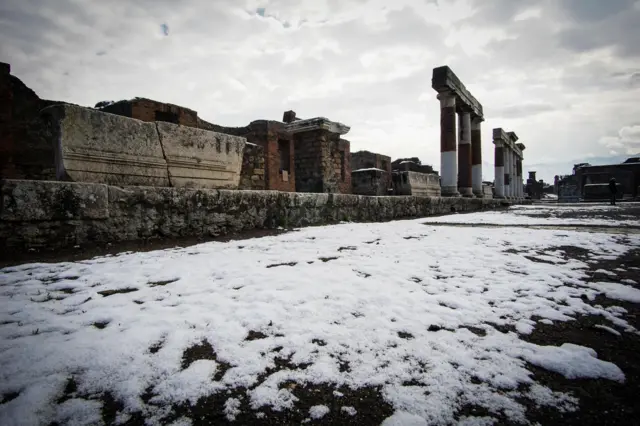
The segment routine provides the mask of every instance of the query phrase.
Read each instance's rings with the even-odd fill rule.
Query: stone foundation
[[[408,195],[424,197],[437,197],[441,196],[440,179],[438,175],[434,174],[430,174],[408,171],[403,171],[399,172],[393,172],[392,178],[393,192],[396,195]]]
[[[341,194],[294,193],[270,191],[251,191],[157,187],[118,187],[92,183],[16,180],[0,181],[0,252],[7,250],[27,250],[31,248],[62,248],[89,244],[130,241],[153,238],[196,237],[216,236],[259,228],[298,227],[336,223],[340,221],[384,221],[396,219],[499,208],[510,204],[497,200],[406,196],[375,197]]]

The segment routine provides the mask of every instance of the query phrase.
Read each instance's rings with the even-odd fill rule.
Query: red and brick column
[[[473,197],[472,186],[472,169],[471,136],[471,117],[469,112],[463,112],[465,111],[459,113],[459,129],[458,152],[458,189],[461,195],[465,197]]]
[[[496,136],[495,129],[494,130],[494,137],[493,142],[495,146],[494,171],[495,175],[494,180],[495,198],[505,198],[504,178],[505,176],[504,157],[505,159],[504,150],[504,143],[502,139]]]
[[[440,125],[441,129],[440,148],[441,146],[441,195],[444,197],[455,197],[460,195],[458,191],[458,179],[456,123],[456,100],[455,95],[451,92],[440,92],[437,97],[440,101],[441,113]]]
[[[483,118],[475,115],[471,120],[471,162],[472,188],[473,194],[477,197],[481,198],[484,196],[482,184],[482,156],[481,133],[481,124]]]

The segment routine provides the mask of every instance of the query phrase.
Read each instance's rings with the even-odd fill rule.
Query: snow
[[[357,410],[354,407],[350,406],[342,406],[341,409],[342,412],[344,412],[350,416],[354,416],[357,414]]]
[[[312,419],[319,419],[323,417],[330,412],[330,408],[325,405],[314,405],[316,406],[312,406],[309,410],[309,414]]]
[[[640,290],[633,287],[621,284],[608,282],[599,282],[588,284],[591,288],[595,289],[604,294],[608,297],[613,299],[635,303],[640,303]]]
[[[588,249],[592,259],[615,258],[640,245],[640,235],[627,234],[624,241],[614,234],[522,228],[461,227],[429,226],[421,219],[383,223],[347,224],[308,228],[270,237],[138,253],[131,252],[76,262],[28,264],[0,269],[0,396],[18,392],[17,398],[0,405],[0,424],[94,423],[100,414],[99,395],[108,392],[125,406],[117,418],[143,411],[151,424],[162,424],[167,413],[161,406],[194,402],[205,395],[224,394],[224,413],[230,421],[247,409],[289,410],[298,407],[297,389],[282,386],[287,383],[331,385],[341,389],[380,386],[383,399],[396,410],[383,424],[448,424],[456,422],[457,409],[471,403],[516,422],[527,420],[524,399],[560,410],[574,410],[578,403],[570,394],[555,392],[538,383],[529,369],[531,364],[573,378],[596,378],[624,382],[623,371],[588,348],[569,344],[557,346],[535,345],[524,340],[537,324],[571,320],[578,315],[599,315],[623,331],[634,331],[620,307],[594,307],[584,302],[600,293],[619,300],[640,302],[640,290],[619,283],[589,282],[588,263],[567,259],[557,247],[569,245]],[[213,349],[210,356],[185,364],[185,350],[206,343]],[[65,403],[57,404],[70,377],[78,387]],[[490,424],[495,420],[489,417],[462,417],[463,424]],[[314,406],[309,417],[327,414],[327,406]],[[542,256],[551,263],[533,262],[525,256]],[[140,397],[150,388],[154,397],[148,403]],[[276,369],[277,360],[288,359],[289,367]],[[476,215],[481,220],[494,217],[492,212]],[[346,405],[336,415],[352,415]],[[247,339],[252,331],[261,337]]]
[[[593,327],[604,330],[612,334],[617,336],[621,336],[621,333],[614,329],[605,325],[597,324]]]
[[[385,170],[377,168],[361,168],[363,169],[352,170],[352,173],[355,172],[375,171],[380,171],[385,172]]]

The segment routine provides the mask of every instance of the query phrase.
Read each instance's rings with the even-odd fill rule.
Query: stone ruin
[[[447,66],[433,69],[432,85],[441,101],[441,176],[428,165],[423,165],[417,157],[399,159],[392,162],[389,156],[366,151],[350,154],[350,142],[342,137],[350,131],[349,126],[321,117],[300,120],[294,111],[285,111],[282,121],[256,120],[243,127],[226,127],[203,120],[196,111],[176,105],[140,98],[115,102],[100,102],[91,108],[41,99],[10,72],[9,64],[0,64],[0,128],[2,135],[0,146],[0,178],[50,180],[101,183],[118,186],[142,186],[268,190],[291,192],[334,193],[380,196],[388,195],[492,197],[491,188],[482,182],[482,168],[480,124],[484,120],[482,107]],[[521,183],[523,145],[517,143],[516,133],[493,129],[496,148],[495,196],[516,199],[524,197]]]
[[[513,132],[505,132],[502,128],[493,129],[493,142],[495,146],[495,190],[496,198],[519,199],[524,198],[524,184],[522,176],[522,168],[523,152],[525,148],[524,144],[520,143],[516,143],[518,139],[517,135]]]

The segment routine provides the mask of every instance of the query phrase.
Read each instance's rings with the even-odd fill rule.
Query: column
[[[474,116],[471,121],[471,147],[472,181],[472,191],[475,196],[481,198],[484,196],[482,184],[482,158],[481,135],[481,122],[483,121],[482,117]]]
[[[514,192],[514,197],[518,199],[520,198],[521,186],[521,179],[518,173],[518,163],[519,159],[517,154],[514,150],[513,155],[513,171],[515,179],[514,178],[515,183]]]
[[[495,146],[494,165],[494,182],[495,198],[505,198],[504,185],[504,172],[505,174],[504,162],[503,141],[500,139],[496,139],[494,135],[494,139],[493,141]]]
[[[471,119],[469,111],[459,113],[458,168],[458,189],[461,195],[465,197],[473,197],[472,185],[471,143]]]
[[[519,156],[517,164],[517,168],[519,187],[519,196],[520,198],[524,198],[524,183],[522,175],[522,160]]]
[[[459,196],[457,181],[458,173],[457,156],[455,96],[452,92],[440,92],[437,97],[440,101],[441,113],[440,125],[441,129],[441,195],[444,197],[455,197]]]
[[[510,163],[511,161],[510,148],[507,144],[504,147],[504,194],[505,198],[511,198],[511,167]]]

